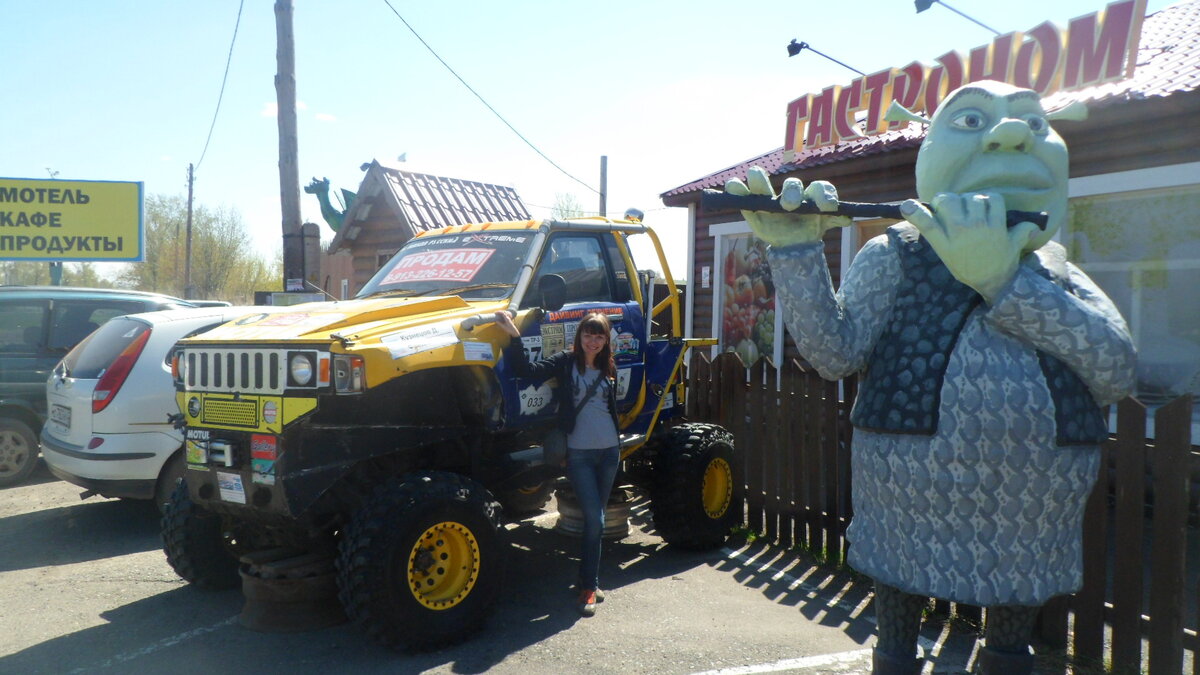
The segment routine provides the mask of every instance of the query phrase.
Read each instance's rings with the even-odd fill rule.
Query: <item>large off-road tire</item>
[[[26,480],[36,466],[39,449],[39,441],[31,428],[22,421],[8,417],[0,417],[0,487],[6,487],[18,484]]]
[[[340,541],[337,565],[339,594],[345,614],[377,642],[396,649],[423,650],[461,641],[480,627],[498,592],[502,570],[502,547],[499,534],[499,506],[487,490],[474,481],[449,472],[420,472],[393,479],[379,487],[353,518]]]
[[[659,447],[653,464],[651,487],[651,507],[655,529],[668,544],[686,549],[705,549],[717,547],[724,543],[732,527],[740,521],[736,506],[740,501],[741,491],[734,478],[736,458],[731,434],[720,426],[688,422],[671,428]]]
[[[169,564],[181,578],[200,588],[216,590],[225,590],[239,587],[241,583],[238,571],[239,565],[234,542],[228,541],[220,517],[197,506],[191,501],[186,482],[179,481],[163,511],[161,530],[164,549]]]
[[[505,517],[510,518],[517,518],[533,514],[542,511],[549,501],[554,489],[554,480],[547,480],[532,485],[509,489],[498,493],[496,497],[502,506]]]

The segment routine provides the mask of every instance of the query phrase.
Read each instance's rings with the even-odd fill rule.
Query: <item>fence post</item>
[[[822,423],[820,437],[821,453],[823,460],[824,502],[826,554],[831,561],[842,562],[844,525],[841,520],[839,467],[841,454],[839,446],[839,410],[838,383],[834,381],[825,381],[823,388]]]
[[[740,460],[734,464],[735,483],[738,487],[737,493],[741,497],[736,507],[742,515],[742,523],[747,524],[746,517],[747,491],[746,487],[748,474],[747,465],[751,442],[747,437],[745,428],[744,391],[745,374],[736,355],[730,351],[717,355],[713,363],[713,372],[719,377],[719,396],[720,424],[733,435]]]
[[[753,364],[746,365],[741,362],[740,357],[735,357],[743,366],[738,384],[741,394],[738,411],[749,446],[743,455],[746,463],[747,525],[751,530],[761,533],[766,533],[764,515],[764,489],[763,477],[764,457],[761,400],[761,360]]]
[[[780,523],[782,516],[781,499],[782,485],[780,467],[780,449],[778,444],[780,416],[776,370],[770,360],[763,356],[755,367],[753,376],[759,388],[759,398],[755,407],[749,414],[760,416],[762,423],[759,427],[765,499],[766,535],[771,542],[778,542],[781,537]]]
[[[1109,557],[1107,547],[1109,457],[1113,446],[1107,441],[1101,445],[1098,466],[1098,478],[1086,505],[1084,515],[1082,545],[1083,571],[1083,586],[1073,599],[1072,605],[1074,610],[1073,641],[1075,658],[1083,662],[1102,665],[1104,641],[1104,614],[1107,574]]]
[[[815,373],[809,372],[803,377],[804,409],[802,415],[804,427],[802,445],[802,470],[807,478],[804,493],[805,519],[808,543],[811,553],[820,554],[822,547],[821,490],[820,423],[821,419],[821,381]]]
[[[796,426],[795,421],[799,413],[796,404],[795,390],[796,382],[795,362],[789,359],[785,361],[779,369],[778,410],[778,424],[776,440],[780,460],[779,467],[780,483],[783,489],[781,497],[780,545],[788,549],[801,540],[798,525],[801,520],[798,516],[800,475],[797,469],[797,446],[795,432]]]
[[[1146,408],[1135,399],[1127,398],[1117,404],[1117,436],[1114,446],[1115,455],[1113,477],[1115,488],[1114,541],[1128,543],[1130,548],[1116,550],[1113,568],[1112,659],[1114,670],[1136,672],[1141,671],[1141,620],[1143,600],[1143,536],[1146,495]]]
[[[1155,414],[1155,448],[1153,460],[1154,492],[1154,514],[1152,524],[1152,542],[1150,613],[1151,621],[1148,668],[1157,675],[1176,675],[1182,672],[1183,611],[1186,533],[1189,473],[1190,435],[1192,396],[1185,395],[1161,407]]]

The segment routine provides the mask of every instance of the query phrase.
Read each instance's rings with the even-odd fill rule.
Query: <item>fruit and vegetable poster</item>
[[[754,236],[725,237],[720,295],[722,299],[721,312],[722,320],[719,346],[722,351],[736,351],[747,366],[762,357],[775,358],[775,292],[766,255],[766,244]]]

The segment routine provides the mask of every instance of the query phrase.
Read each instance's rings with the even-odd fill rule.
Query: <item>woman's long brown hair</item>
[[[616,376],[616,370],[612,352],[611,335],[611,324],[607,316],[600,312],[592,312],[585,316],[580,322],[576,330],[573,344],[577,369],[580,374],[584,373],[586,368],[586,360],[582,346],[582,335],[586,333],[591,334],[602,334],[605,338],[605,345],[597,355],[595,366],[603,371],[606,376],[612,378]]]

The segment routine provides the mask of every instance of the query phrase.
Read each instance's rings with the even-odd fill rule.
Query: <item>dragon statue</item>
[[[342,226],[344,214],[349,211],[356,197],[356,193],[345,189],[340,189],[341,194],[339,200],[342,206],[340,210],[334,207],[330,200],[330,184],[328,178],[318,179],[314,177],[309,185],[305,186],[304,192],[315,195],[320,203],[322,216],[333,231],[338,232]]]

